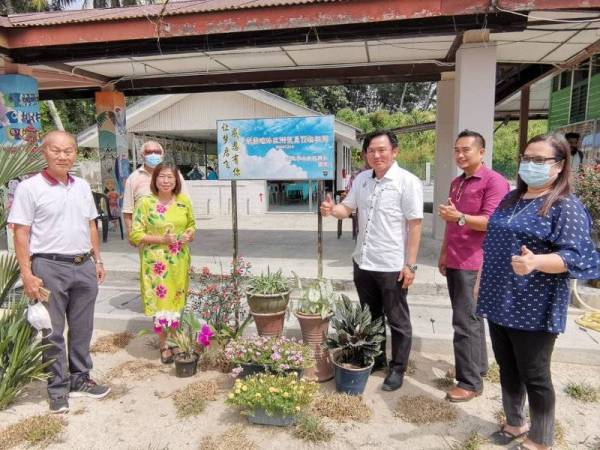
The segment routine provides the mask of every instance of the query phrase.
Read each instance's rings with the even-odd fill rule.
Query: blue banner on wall
[[[41,119],[38,102],[38,89],[37,82],[34,78],[18,74],[0,75],[0,145],[7,144],[7,145],[36,144],[38,140],[38,135],[41,125]]]
[[[219,179],[304,180],[308,179],[319,180],[333,179],[335,174],[334,159],[334,116],[316,116],[312,117],[297,117],[270,119],[217,120]]]

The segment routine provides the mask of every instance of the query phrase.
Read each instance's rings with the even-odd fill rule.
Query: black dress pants
[[[412,340],[412,329],[407,301],[407,289],[402,289],[402,283],[397,281],[401,272],[383,272],[363,270],[354,261],[354,280],[361,305],[368,305],[373,319],[381,318],[389,325],[391,334],[391,353],[390,370],[404,373],[407,367]],[[385,356],[386,342],[385,338],[382,344],[382,351]]]

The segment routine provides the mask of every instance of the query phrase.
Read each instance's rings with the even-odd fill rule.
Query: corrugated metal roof
[[[31,27],[73,23],[77,23],[132,19],[148,17],[153,18],[162,14],[167,16],[224,11],[231,11],[245,9],[300,5],[307,4],[340,2],[345,0],[187,0],[173,2],[166,5],[160,4],[119,8],[92,9],[33,13],[10,15],[8,19],[11,27]]]

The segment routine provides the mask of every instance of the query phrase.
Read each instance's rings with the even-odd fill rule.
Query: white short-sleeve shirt
[[[360,173],[354,180],[350,191],[342,204],[354,210],[358,208],[359,230],[356,247],[353,253],[353,259],[361,269],[366,270],[386,272],[395,272],[403,269],[405,262],[405,251],[407,236],[407,220],[423,219],[423,190],[421,181],[414,175],[399,167],[395,161],[385,175],[380,179],[375,178],[372,170],[367,170]]]
[[[73,255],[85,253],[91,250],[90,230],[89,222],[98,216],[90,186],[85,180],[69,175],[68,181],[66,185],[56,180],[44,170],[43,172],[25,180],[18,185],[8,219],[9,223],[30,226],[30,253],[51,253],[67,255]]]
[[[127,178],[123,195],[123,200],[122,213],[133,213],[135,207],[135,203],[142,197],[152,194],[150,186],[151,182],[152,174],[146,171],[143,164],[137,169]],[[190,198],[186,182],[180,172],[181,192]]]

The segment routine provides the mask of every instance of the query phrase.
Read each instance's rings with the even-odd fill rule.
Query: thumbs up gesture
[[[320,207],[320,211],[323,217],[327,217],[327,216],[331,215],[334,207],[335,206],[330,194],[327,194],[326,199],[322,202]]]
[[[448,222],[453,222],[453,223],[457,222],[461,215],[461,214],[457,209],[449,197],[447,205],[441,204],[438,209],[438,214],[441,219]]]
[[[523,276],[528,274],[537,269],[537,255],[533,254],[524,244],[521,248],[521,255],[516,255],[512,257],[511,264],[514,272],[518,275]]]

